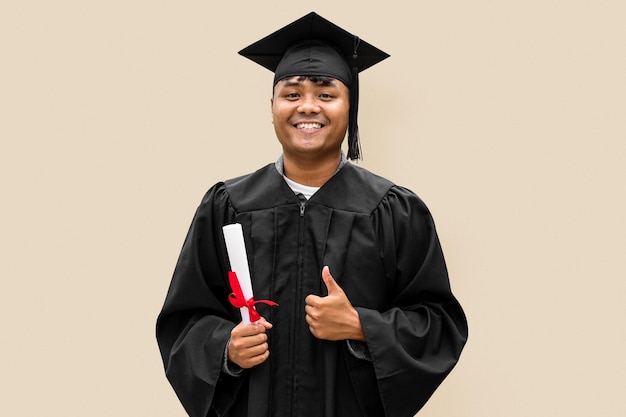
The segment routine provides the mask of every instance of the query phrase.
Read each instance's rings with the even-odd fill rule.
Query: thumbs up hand
[[[322,279],[328,290],[328,295],[324,297],[320,297],[315,295],[308,295],[305,300],[306,321],[312,334],[317,338],[327,340],[343,340],[348,339],[362,341],[366,341],[361,325],[358,313],[353,307],[342,288],[339,286],[332,276],[328,266],[325,266],[322,271]]]

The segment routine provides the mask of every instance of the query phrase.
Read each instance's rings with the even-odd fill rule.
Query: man
[[[463,311],[451,292],[442,251],[428,209],[415,194],[346,161],[340,148],[348,131],[348,158],[359,158],[357,119],[358,72],[389,56],[312,12],[239,53],[276,72],[271,106],[275,131],[284,153],[279,160],[254,173],[214,185],[203,198],[187,235],[157,327],[157,336],[168,378],[190,416],[275,416],[279,417],[414,416],[457,362],[467,337],[467,325]],[[229,304],[228,261],[221,226],[237,222],[243,226],[255,298],[275,300],[279,307],[257,306],[262,317],[256,324],[241,324],[239,310]]]

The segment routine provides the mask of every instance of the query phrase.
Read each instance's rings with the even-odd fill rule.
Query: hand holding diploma
[[[262,363],[269,357],[269,353],[266,330],[272,329],[272,324],[267,322],[262,316],[258,323],[250,324],[240,323],[231,331],[231,335],[228,347],[228,360],[242,368],[247,369]]]
[[[272,328],[272,325],[259,315],[255,308],[255,304],[262,303],[274,306],[279,305],[269,300],[254,300],[251,280],[242,228],[239,223],[224,226],[223,231],[231,268],[229,275],[229,282],[232,292],[229,296],[230,303],[235,307],[240,308],[242,320],[232,331],[228,346],[228,360],[244,369],[253,367],[265,361],[269,356],[266,330]]]

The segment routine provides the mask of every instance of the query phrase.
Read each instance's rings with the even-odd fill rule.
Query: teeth
[[[318,129],[322,127],[323,126],[319,123],[299,123],[295,126],[299,129]]]

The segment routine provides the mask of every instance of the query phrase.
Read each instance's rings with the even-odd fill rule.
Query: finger
[[[305,298],[305,303],[307,306],[316,307],[318,306],[322,299],[322,297],[317,296],[313,294],[309,295]]]
[[[242,361],[261,354],[268,349],[268,345],[264,339],[260,339],[266,335],[260,335],[244,338],[231,338],[228,345],[228,359],[241,366]],[[252,339],[259,338],[256,340]]]
[[[260,355],[254,357],[247,360],[245,363],[246,366],[242,366],[242,368],[250,368],[258,365],[266,361],[270,354],[269,350],[266,350],[265,352]]]
[[[271,329],[273,326],[273,324],[269,322],[262,316],[261,316],[260,320],[256,323],[261,325],[265,328],[263,329]]]
[[[249,351],[242,356],[238,358],[234,361],[230,360],[243,368],[250,368],[254,366],[258,365],[264,362],[269,356],[269,350],[266,349],[264,350],[259,349],[253,352]]]
[[[318,319],[318,316],[319,310],[312,306],[309,305],[305,306],[305,314],[307,319],[310,318],[316,320]]]
[[[249,347],[242,351],[242,356],[244,356],[248,358],[252,358],[261,355],[267,351],[268,351],[269,347],[268,343],[264,342],[264,343],[257,345]]]
[[[257,335],[265,332],[267,327],[260,323],[249,324],[245,324],[241,321],[231,332],[231,336],[243,337],[247,337]]]
[[[306,316],[305,314],[305,321],[309,326],[313,325],[315,321],[314,320],[308,313]]]
[[[258,335],[246,336],[232,336],[229,343],[229,350],[231,347],[239,351],[246,349],[266,343],[268,339],[266,334],[256,334]]]
[[[322,271],[322,279],[325,284],[327,288],[329,296],[332,293],[342,292],[341,288],[334,279],[331,274],[328,266],[324,266],[323,270]]]

